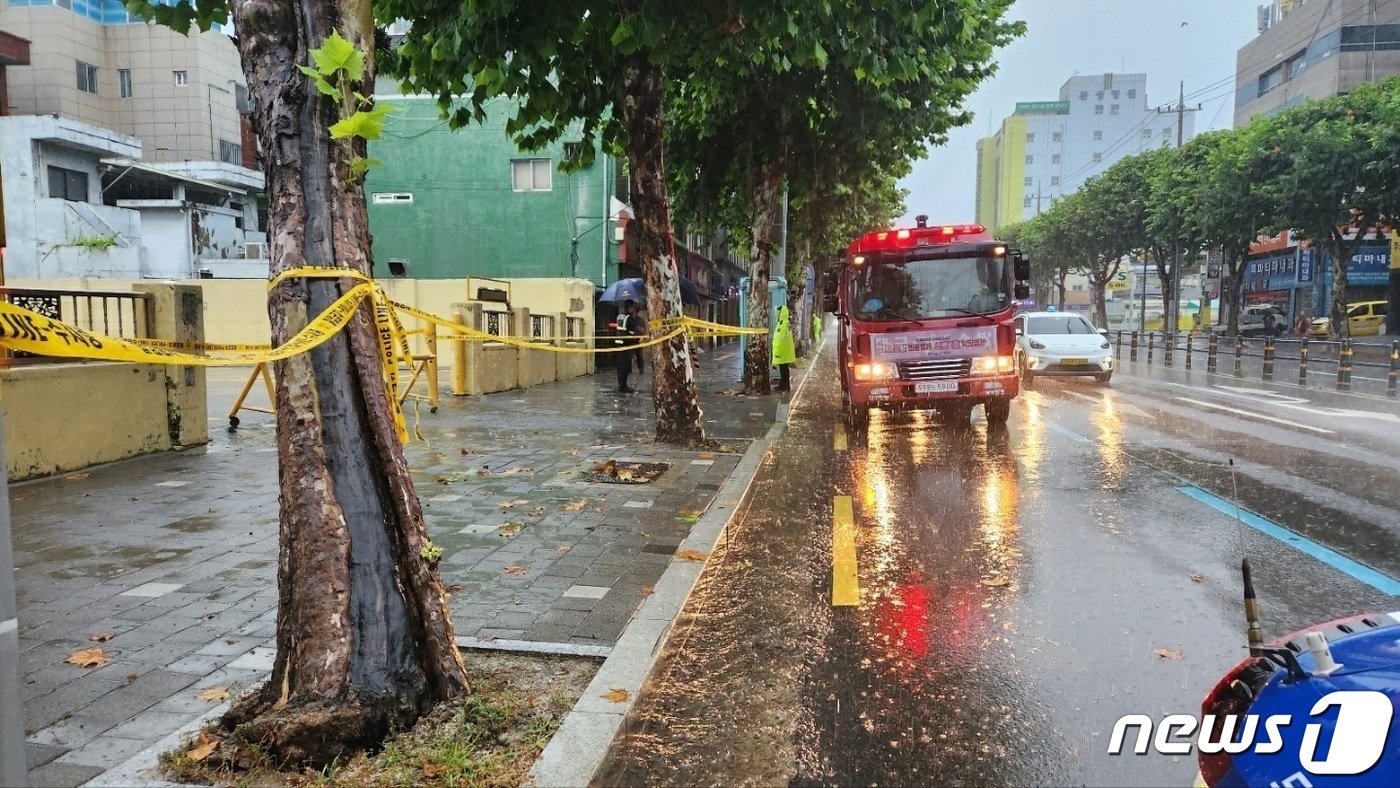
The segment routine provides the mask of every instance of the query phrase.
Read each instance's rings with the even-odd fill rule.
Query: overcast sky
[[[1196,132],[1232,126],[1235,55],[1238,49],[1256,36],[1257,7],[1268,0],[1016,0],[1009,17],[1027,22],[1027,33],[998,53],[999,70],[966,103],[976,116],[970,124],[952,132],[945,146],[931,150],[927,159],[915,163],[912,174],[901,183],[908,191],[907,214],[900,224],[912,224],[914,216],[926,212],[934,223],[975,220],[976,140],[993,134],[1018,101],[1057,100],[1060,86],[1074,74],[1147,73],[1149,106],[1175,103],[1180,81],[1184,80],[1188,106],[1203,102],[1204,110],[1196,115]]]

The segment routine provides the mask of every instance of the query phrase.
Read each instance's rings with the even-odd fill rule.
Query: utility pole
[[[12,553],[8,483],[0,485],[0,709],[5,710],[0,715],[0,785],[28,785],[24,734],[24,718],[19,680],[19,652],[17,610],[14,580],[14,567]],[[0,457],[4,457],[3,408],[0,404]]]
[[[1173,243],[1173,253],[1171,273],[1171,299],[1163,299],[1167,311],[1164,331],[1177,332],[1180,307],[1180,270],[1182,265],[1179,238],[1174,238]],[[1179,85],[1179,100],[1175,108],[1167,111],[1177,114],[1176,148],[1181,148],[1184,143],[1184,123],[1185,113],[1201,111],[1203,107],[1199,103],[1193,108],[1188,109],[1184,103],[1184,80]],[[1158,109],[1158,114],[1167,114],[1162,109]]]

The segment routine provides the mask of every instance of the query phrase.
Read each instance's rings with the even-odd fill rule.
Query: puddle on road
[[[205,533],[218,527],[222,523],[218,517],[206,514],[193,516],[169,523],[161,527],[166,529],[178,531],[184,533]]]

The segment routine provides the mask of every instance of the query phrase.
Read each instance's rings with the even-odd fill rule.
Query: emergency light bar
[[[913,228],[899,228],[869,233],[859,237],[853,242],[848,250],[848,254],[853,256],[858,253],[891,249],[899,249],[948,243],[958,240],[990,240],[985,227],[979,224],[944,225],[930,227],[920,221],[920,226]],[[976,238],[966,238],[966,236],[979,236]]]

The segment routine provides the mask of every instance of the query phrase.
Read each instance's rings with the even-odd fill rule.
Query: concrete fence
[[[198,445],[208,442],[205,372],[202,368],[113,362],[36,362],[0,368],[0,386],[5,401],[6,463],[10,482],[70,471],[97,464],[155,452]],[[156,283],[133,285],[132,292],[145,294],[146,322],[150,338],[193,342],[204,341],[202,292],[198,286]]]

